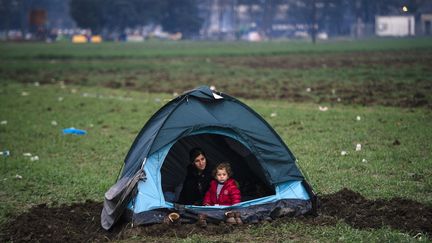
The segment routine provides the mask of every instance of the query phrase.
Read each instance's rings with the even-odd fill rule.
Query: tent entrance
[[[230,136],[211,133],[203,133],[201,134],[191,135],[183,138],[174,143],[167,155],[161,168],[161,180],[162,188],[166,200],[175,202],[179,192],[181,191],[181,186],[186,176],[187,171],[187,167],[190,163],[189,158],[189,151],[195,147],[200,147],[206,152],[208,166],[213,167],[219,163],[224,162],[230,162],[233,172],[233,178],[239,183],[239,187],[242,194],[242,201],[246,201],[271,195],[275,195],[274,187],[270,185],[266,181],[265,176],[257,159],[253,153],[243,144]],[[167,192],[178,192],[171,198],[167,198]]]

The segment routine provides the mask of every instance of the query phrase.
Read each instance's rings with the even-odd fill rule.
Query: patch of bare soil
[[[384,226],[388,226],[394,229],[414,235],[421,233],[425,233],[432,236],[432,207],[420,203],[412,200],[400,198],[369,200],[364,197],[360,194],[345,188],[338,192],[320,197],[321,204],[319,216],[315,218],[307,218],[306,221],[315,224],[322,225],[334,223],[334,220],[343,220],[354,228],[363,229],[376,229]]]
[[[347,52],[335,54],[333,53],[326,53],[306,55],[304,54],[297,54],[276,56],[244,57],[216,58],[213,61],[228,66],[245,66],[253,68],[287,69],[304,69],[327,68],[342,68],[347,67],[372,66],[381,65],[397,67],[411,66],[417,64],[432,63],[432,58],[429,52],[411,51],[388,51],[384,52],[374,51],[372,52]]]
[[[100,214],[102,207],[102,203],[91,201],[83,203],[77,203],[70,205],[62,205],[58,207],[48,207],[44,204],[39,205],[20,215],[5,224],[0,231],[0,242],[96,242],[125,239],[137,236],[150,236],[163,238],[176,237],[185,238],[194,234],[217,235],[230,233],[243,228],[224,224],[210,224],[204,229],[192,224],[187,224],[171,226],[163,224],[132,228],[129,224],[124,223],[116,225],[112,231],[104,231],[100,225]],[[273,225],[283,224],[288,221],[299,220],[305,223],[318,226],[333,225],[342,220],[354,228],[363,229],[376,229],[386,226],[414,235],[421,233],[432,235],[432,207],[410,200],[401,198],[369,200],[358,193],[345,188],[338,192],[320,197],[321,201],[318,217],[306,216],[295,218],[281,218],[272,222]]]

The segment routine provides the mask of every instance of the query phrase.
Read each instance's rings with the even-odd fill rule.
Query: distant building
[[[415,20],[414,16],[376,16],[375,23],[376,27],[375,32],[377,36],[391,36],[396,37],[415,36]]]
[[[420,29],[421,35],[432,35],[432,14],[422,14],[420,18]]]

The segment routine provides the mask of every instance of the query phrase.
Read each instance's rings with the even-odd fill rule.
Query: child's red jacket
[[[208,205],[212,206],[216,204],[221,205],[226,205],[226,206],[235,204],[241,202],[241,196],[240,191],[238,188],[235,180],[231,178],[229,178],[223,185],[218,198],[216,194],[218,182],[216,180],[212,180],[210,184],[209,190],[206,193],[203,202],[204,205]]]

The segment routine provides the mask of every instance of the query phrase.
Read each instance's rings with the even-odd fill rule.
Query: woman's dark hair
[[[203,155],[206,159],[206,156],[204,152],[201,148],[196,147],[196,148],[191,149],[189,153],[189,158],[191,163],[194,162],[195,158],[199,156],[199,155]]]

